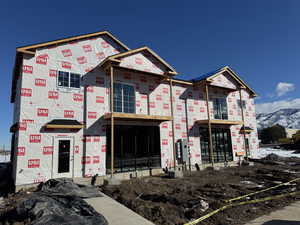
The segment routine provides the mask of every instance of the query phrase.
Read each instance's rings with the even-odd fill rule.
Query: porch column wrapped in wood
[[[210,116],[209,103],[209,97],[208,88],[208,84],[206,81],[205,86],[206,100],[207,110],[208,122],[209,138],[210,153],[211,157],[211,163],[214,168],[214,163],[213,150],[212,139],[211,122]]]

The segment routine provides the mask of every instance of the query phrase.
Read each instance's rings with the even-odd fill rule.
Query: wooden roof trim
[[[131,50],[126,51],[128,52],[121,53],[108,57],[108,59],[114,59],[122,57],[133,54],[138,52],[147,51],[153,55],[159,61],[165,66],[169,69],[170,69],[170,71],[169,73],[173,75],[177,75],[177,73],[175,69],[159,56],[148,47],[146,46],[143,47]]]
[[[44,127],[52,129],[80,129],[84,127],[84,125],[70,125],[54,124],[48,124]]]
[[[115,113],[108,113],[104,115],[104,119],[109,119],[112,117],[116,119],[125,120],[144,120],[161,121],[169,121],[173,119],[172,116],[167,116],[149,115],[142,114],[124,113],[119,113],[113,112]]]
[[[110,33],[107,31],[103,31],[99,32],[91,33],[72,37],[61,39],[60,39],[53,41],[46,42],[38,44],[31,45],[17,48],[17,51],[21,52],[22,51],[27,51],[31,49],[34,49],[43,47],[51,45],[60,44],[77,40],[79,40],[92,37],[103,35],[107,35],[117,43],[127,50],[131,50],[129,48],[114,36]]]

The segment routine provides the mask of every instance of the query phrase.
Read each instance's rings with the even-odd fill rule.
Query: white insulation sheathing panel
[[[33,57],[27,56],[23,58],[23,69],[17,82],[17,92],[15,100],[14,117],[14,123],[19,122],[19,128],[15,136],[14,174],[15,184],[19,185],[43,182],[49,179],[63,176],[68,177],[89,177],[97,174],[101,176],[106,174],[106,126],[110,122],[103,119],[104,114],[110,112],[110,77],[98,66],[106,57],[126,51],[107,36],[103,35],[94,38],[38,49]],[[162,81],[161,76],[168,68],[147,51],[136,53],[121,57],[120,66],[128,69],[114,69],[114,82],[121,82],[133,84],[135,89],[136,97],[136,114],[171,116],[170,87],[169,83]],[[194,122],[207,119],[207,109],[204,89],[188,85],[178,84],[173,82],[173,104],[174,114],[175,142],[179,139],[188,138],[191,151],[191,164],[201,164],[201,156],[199,126]],[[229,120],[242,121],[241,111],[236,103],[239,98],[239,91],[233,91],[229,93],[218,87],[224,87],[232,89],[237,89],[236,81],[226,74],[220,74],[213,79],[209,91],[209,98],[221,96],[227,99]],[[135,121],[124,124],[159,125],[161,142],[161,167],[170,167],[174,164],[172,134],[172,122],[141,122]],[[248,135],[251,154],[258,150],[258,143],[256,127],[255,110],[253,99],[246,90],[242,90],[242,99],[246,100],[245,119],[245,125],[255,129]],[[70,139],[71,147],[71,153],[70,172],[65,174],[57,174],[58,139]],[[57,86],[57,77],[58,71],[63,71],[81,74],[81,88],[77,89],[62,88]],[[86,124],[85,128],[77,130],[71,129],[45,129],[44,125],[54,119],[72,119]],[[235,152],[244,151],[244,138],[240,133],[241,125],[230,126],[234,160],[238,160],[235,156]],[[209,108],[213,119],[213,104],[209,100]],[[152,72],[152,75],[137,71]]]

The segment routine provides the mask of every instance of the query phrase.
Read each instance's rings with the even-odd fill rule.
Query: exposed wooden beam
[[[111,118],[110,116],[111,122],[111,177],[113,177],[114,171],[114,117],[113,113],[114,109],[114,80],[113,67],[110,67],[110,104]]]
[[[207,120],[197,120],[196,123],[200,124],[204,124],[219,125],[241,125],[244,123],[241,121],[237,121],[225,120],[209,119]]]
[[[212,137],[211,122],[210,117],[209,100],[208,83],[205,83],[205,87],[206,99],[207,111],[208,121],[209,138],[210,153],[211,157],[211,162],[213,168],[214,166],[214,159],[213,152]]]
[[[173,152],[174,168],[175,170],[176,166],[176,151],[175,146],[176,148],[175,143],[175,135],[174,120],[172,120],[172,140]],[[171,113],[171,117],[174,118],[173,100],[173,90],[172,85],[173,87],[172,80],[171,78],[170,80],[170,84],[169,82],[170,88],[170,101]]]
[[[242,101],[242,91],[241,93],[242,88],[239,89],[240,105],[242,117],[242,119],[244,126],[243,125],[242,130],[245,130],[245,122],[244,113]],[[245,132],[241,132],[243,133],[244,141],[244,148],[246,152],[246,156],[248,159],[248,150],[245,148],[247,148],[246,143],[246,134]]]
[[[106,119],[107,120],[112,118],[112,117],[116,120],[141,120],[158,121],[171,121],[173,117],[169,116],[149,115],[141,114],[123,113],[119,113],[115,112],[113,113],[108,113],[104,115],[104,119]]]
[[[52,129],[80,129],[84,127],[83,123],[82,125],[64,125],[52,124],[48,124],[44,127]]]

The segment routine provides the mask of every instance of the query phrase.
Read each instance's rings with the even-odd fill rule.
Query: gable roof
[[[209,81],[210,81],[215,77],[222,73],[226,72],[235,80],[243,87],[249,90],[252,94],[252,95],[257,96],[257,95],[254,90],[249,87],[229,66],[228,65],[224,67],[218,68],[218,69],[200,76],[191,80],[193,82],[199,82],[204,80]]]
[[[141,52],[145,52],[145,51],[149,53],[157,60],[161,63],[168,69],[169,69],[171,74],[176,75],[177,73],[175,69],[164,60],[148,47],[146,46],[138,48],[126,51],[127,52],[119,53],[108,57],[99,65],[103,65],[106,62],[110,60],[116,61],[117,60],[120,58],[137,53]]]
[[[31,54],[35,54],[34,50],[38,48],[50,46],[54,45],[61,44],[69,42],[81,40],[83,39],[95,37],[105,35],[112,39],[115,42],[120,45],[126,50],[130,50],[127,46],[120,41],[108,31],[99,31],[101,32],[96,32],[80,35],[70,37],[46,42],[30,45],[19,47],[16,48],[17,52],[21,52]]]

